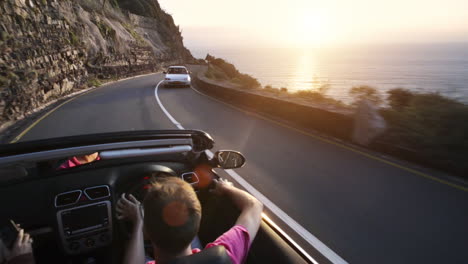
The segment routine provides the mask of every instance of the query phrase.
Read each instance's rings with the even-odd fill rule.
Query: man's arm
[[[130,240],[126,250],[123,263],[125,264],[138,263],[145,263],[144,247],[143,228],[143,222],[142,211],[140,207],[140,203],[134,196],[130,194],[128,199],[125,198],[125,194],[122,194],[122,196],[117,203],[116,209],[118,214],[117,217],[119,220],[124,219],[130,220],[133,224],[133,228]]]
[[[226,196],[230,197],[235,205],[241,212],[236,222],[236,225],[240,225],[246,228],[249,234],[250,238],[250,244],[253,241],[258,231],[261,221],[261,214],[263,210],[263,204],[254,197],[248,193],[235,187],[231,183],[226,180],[221,179],[217,181],[215,192],[226,195]]]

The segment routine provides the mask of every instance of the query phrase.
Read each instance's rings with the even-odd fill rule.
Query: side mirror
[[[163,71],[163,74],[167,74],[167,72],[165,71]]]
[[[242,167],[245,163],[246,159],[245,158],[240,152],[234,151],[225,150],[221,150],[216,152],[213,158],[215,165],[224,169],[231,169],[238,168]]]

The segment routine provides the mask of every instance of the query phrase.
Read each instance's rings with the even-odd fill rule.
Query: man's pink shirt
[[[206,245],[205,249],[207,249],[216,246],[224,246],[228,255],[229,255],[231,259],[233,264],[239,264],[244,263],[248,253],[250,246],[250,237],[248,232],[245,227],[240,225],[236,225],[219,237],[213,242]],[[192,254],[195,254],[201,252],[201,250],[197,248],[192,249]],[[156,264],[156,261],[148,261],[147,264]]]

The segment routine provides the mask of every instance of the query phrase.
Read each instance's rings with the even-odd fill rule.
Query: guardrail
[[[256,113],[270,117],[297,128],[319,132],[337,139],[352,143],[352,136],[354,125],[354,116],[330,111],[311,106],[304,105],[271,97],[259,95],[251,92],[222,86],[203,80],[196,75],[198,74],[193,74],[193,80],[198,90],[222,101]],[[417,151],[403,148],[394,143],[382,141],[378,138],[367,146],[368,149],[383,153],[428,167],[451,173],[466,178],[466,167],[459,164],[455,164],[449,160],[428,157]]]
[[[271,117],[280,119],[295,127],[299,127],[308,130],[315,130],[340,139],[347,140],[351,140],[353,125],[353,117],[342,114],[329,111],[318,108],[273,98],[252,93],[245,91],[225,87],[202,80],[195,73],[193,79],[198,89],[202,92],[228,103],[241,107],[245,109],[264,114]]]

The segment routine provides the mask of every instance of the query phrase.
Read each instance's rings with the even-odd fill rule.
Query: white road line
[[[286,223],[292,229],[302,237],[306,241],[324,256],[333,263],[340,264],[346,264],[347,262],[338,255],[298,223],[251,185],[238,174],[234,171],[230,169],[224,171],[233,178],[242,186],[260,201],[273,213],[280,219]],[[158,105],[176,127],[183,130],[184,128],[167,110],[163,105],[158,96],[158,91],[159,85],[164,81],[160,81],[155,88],[155,95]],[[312,263],[316,264],[317,262],[304,250],[300,246],[296,244],[301,251],[305,254]],[[210,158],[214,155],[209,149],[206,152]]]
[[[163,105],[160,100],[158,96],[158,89],[160,84],[164,82],[164,80],[161,80],[157,85],[155,89],[155,96],[158,103],[158,104],[163,111],[166,115],[171,121],[173,124],[177,126],[177,128],[181,129],[182,130],[184,129],[182,125],[174,118],[170,114]]]

